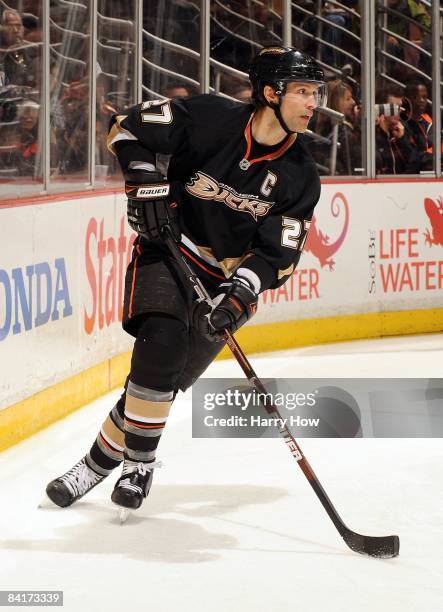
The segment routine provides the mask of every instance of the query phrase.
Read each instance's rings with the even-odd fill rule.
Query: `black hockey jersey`
[[[290,277],[300,257],[315,206],[320,196],[320,180],[314,163],[304,144],[302,135],[289,135],[280,143],[271,147],[258,144],[252,137],[253,106],[212,95],[203,95],[185,99],[143,102],[112,118],[108,141],[109,149],[117,155],[124,169],[130,161],[154,161],[154,154],[171,154],[167,177],[171,181],[173,197],[180,203],[184,245],[209,264],[218,268],[228,278],[240,265],[254,272],[260,279],[260,291],[280,286]]]

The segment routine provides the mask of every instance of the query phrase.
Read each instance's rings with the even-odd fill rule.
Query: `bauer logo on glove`
[[[127,196],[134,199],[155,199],[164,198],[168,196],[170,192],[170,184],[155,184],[153,185],[145,185],[141,187],[128,186],[126,190]]]
[[[128,198],[127,209],[127,217],[130,227],[140,235],[147,240],[153,240],[162,239],[163,231],[166,226],[170,228],[176,240],[180,240],[181,235],[178,208],[176,203],[171,201],[169,197],[170,191],[170,184],[160,172],[141,169],[130,169],[125,174],[125,191]]]

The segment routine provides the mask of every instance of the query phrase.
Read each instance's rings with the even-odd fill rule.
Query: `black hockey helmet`
[[[319,84],[316,94],[317,106],[326,106],[327,96],[327,88],[323,71],[314,58],[292,47],[274,46],[264,47],[255,57],[250,64],[249,76],[252,87],[252,98],[255,104],[270,106],[276,113],[277,117],[285,131],[290,132],[282,120],[280,110],[281,98],[285,95],[288,82],[298,81]],[[266,100],[263,91],[264,85],[271,85],[280,99],[280,104],[271,103]]]

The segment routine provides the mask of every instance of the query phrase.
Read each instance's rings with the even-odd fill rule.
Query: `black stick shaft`
[[[361,535],[349,529],[341,518],[294,437],[282,418],[276,406],[269,405],[265,401],[264,406],[268,413],[274,415],[279,424],[278,430],[293,457],[297,462],[334,525],[348,546],[356,552],[382,558],[391,558],[397,556],[399,552],[399,536],[374,537]],[[177,262],[197,294],[200,301],[204,300],[213,305],[212,300],[205,288],[188,263],[167,226],[164,233],[164,239]],[[267,394],[263,384],[256,374],[234,337],[228,330],[224,330],[224,336],[228,346],[248,379],[260,393]]]
[[[264,406],[268,413],[273,414],[280,424],[279,431],[293,457],[296,460],[337,529],[341,534],[343,524],[336,510],[309,463],[296,440],[283,420],[277,408],[266,403]],[[168,236],[165,240],[169,248],[186,276],[193,286],[200,300],[205,300],[212,304],[212,300],[200,280],[195,274],[184,257],[174,239]],[[266,390],[231,332],[224,330],[225,341],[248,379],[260,393],[266,394]]]

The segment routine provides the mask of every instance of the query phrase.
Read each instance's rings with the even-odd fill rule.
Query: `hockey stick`
[[[310,484],[336,528],[349,548],[358,553],[380,558],[391,558],[399,555],[399,537],[395,535],[382,537],[361,535],[348,528],[341,518],[295,439],[286,425],[275,405],[269,405],[265,402],[264,406],[268,413],[274,415],[280,424],[278,428],[279,432]],[[200,280],[193,271],[185,258],[182,254],[168,226],[165,226],[164,239],[175,259],[197,294],[200,301],[205,300],[208,304],[213,305],[212,300]],[[226,342],[247,378],[260,393],[266,394],[266,389],[256,374],[234,337],[229,331],[225,329],[224,334]]]

